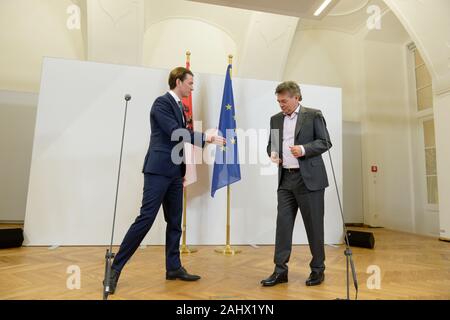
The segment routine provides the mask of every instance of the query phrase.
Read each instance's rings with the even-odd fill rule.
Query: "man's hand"
[[[207,141],[209,143],[210,143],[221,146],[226,144],[226,139],[218,135],[214,135],[212,136],[208,136]]]
[[[278,164],[279,164],[283,161],[279,158],[279,154],[276,152],[271,152],[271,157],[270,157],[272,162]]]
[[[304,155],[302,149],[300,145],[296,145],[292,146],[289,146],[290,150],[292,154],[295,158],[299,158],[303,156]]]
[[[216,129],[210,129],[205,132],[206,138],[206,142],[217,145],[221,146],[226,144],[226,139],[221,136],[218,135],[218,130]]]

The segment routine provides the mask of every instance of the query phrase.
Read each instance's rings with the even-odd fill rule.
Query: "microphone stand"
[[[103,300],[107,300],[108,296],[110,292],[110,276],[111,272],[112,260],[115,255],[112,251],[113,240],[115,225],[117,204],[120,176],[122,157],[124,137],[128,103],[131,99],[131,96],[127,93],[124,98],[126,102],[125,109],[122,136],[119,165],[117,181],[114,210],[113,221],[111,238],[110,247],[106,250],[105,259],[105,275],[103,293]]]
[[[338,187],[333,164],[331,156],[329,142],[328,137],[325,137],[326,142],[327,150],[332,170],[334,183],[335,183],[336,190],[342,221],[346,247],[344,253],[346,260],[346,284],[347,294],[346,299],[342,299],[338,298],[335,300],[350,300],[350,287],[349,268],[349,264],[351,268],[353,281],[356,293],[355,300],[357,300],[358,296],[358,283],[356,275],[356,272],[352,256],[352,251],[349,244],[348,233],[346,226]],[[319,110],[317,113],[321,120],[325,131],[325,135],[327,133],[324,118],[321,112]]]

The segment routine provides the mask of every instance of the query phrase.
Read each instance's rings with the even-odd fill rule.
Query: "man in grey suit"
[[[310,265],[311,273],[306,282],[307,286],[319,285],[324,279],[325,262],[324,239],[324,192],[328,184],[327,174],[321,154],[331,147],[331,143],[325,122],[320,111],[315,109],[307,108],[301,105],[302,97],[299,86],[294,81],[287,81],[278,85],[275,92],[277,99],[282,111],[271,118],[270,125],[271,132],[267,148],[267,152],[272,161],[278,164],[278,187],[277,191],[278,207],[274,260],[275,270],[271,276],[261,281],[262,286],[271,286],[288,281],[288,264],[292,248],[292,238],[295,220],[299,207],[304,222],[312,258]]]

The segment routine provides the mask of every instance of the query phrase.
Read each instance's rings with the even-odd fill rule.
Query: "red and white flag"
[[[185,143],[184,147],[184,151],[186,167],[186,172],[184,182],[184,187],[185,187],[197,181],[196,164],[196,154],[201,154],[201,148],[195,146],[189,143]],[[190,130],[194,130],[193,125],[193,115],[192,92],[187,98],[183,98],[182,101],[184,108],[184,112],[186,120],[186,128]],[[187,69],[190,69],[189,55],[187,55],[186,66]]]

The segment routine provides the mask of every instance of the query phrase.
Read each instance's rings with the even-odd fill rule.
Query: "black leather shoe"
[[[114,293],[116,289],[117,283],[120,276],[120,272],[116,271],[116,270],[111,268],[110,276],[109,291],[108,289],[109,294],[114,294]],[[103,286],[105,286],[105,281],[103,281]]]
[[[320,285],[324,280],[324,273],[322,272],[316,272],[312,271],[308,279],[306,281],[306,286],[311,286]]]
[[[272,275],[266,279],[262,280],[261,283],[264,286],[273,286],[280,283],[284,283],[288,282],[288,272],[279,273],[275,272]]]
[[[171,271],[167,271],[166,274],[166,280],[174,280],[179,279],[185,281],[196,281],[200,279],[201,277],[197,275],[192,275],[187,272],[183,267],[181,267],[177,270]]]

